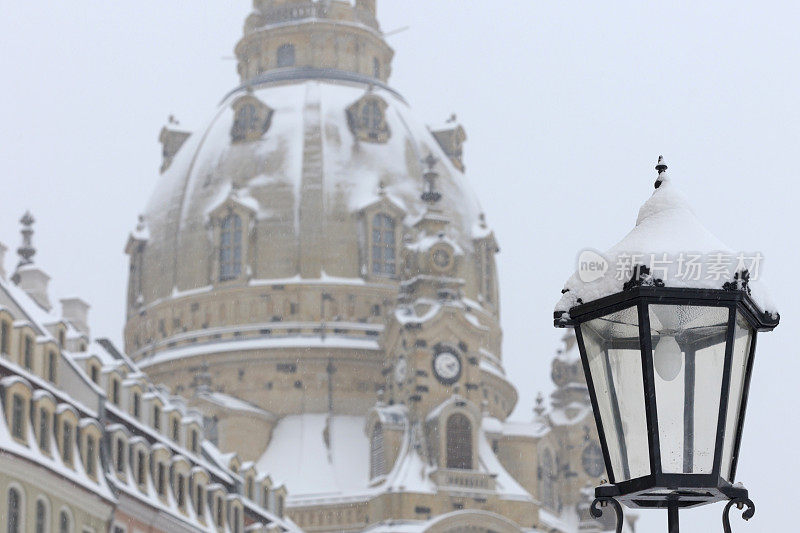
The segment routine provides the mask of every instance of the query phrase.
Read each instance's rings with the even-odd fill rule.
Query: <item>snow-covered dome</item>
[[[253,256],[249,264],[251,279],[333,276],[345,278],[362,278],[365,233],[358,212],[383,196],[401,210],[408,227],[424,212],[422,159],[432,153],[439,159],[438,170],[443,209],[451,219],[452,237],[467,251],[480,230],[480,209],[463,173],[456,169],[428,129],[416,119],[405,101],[388,87],[346,79],[324,79],[318,71],[306,79],[288,81],[282,79],[234,91],[224,100],[207,126],[187,140],[160,181],[143,215],[149,236],[145,255],[158,257],[158,265],[151,265],[153,276],[145,275],[144,303],[210,284],[217,248],[212,229],[215,210],[234,202],[252,213]],[[385,103],[386,142],[365,142],[352,130],[349,108],[364,99]],[[233,139],[236,104],[242,101],[264,105],[271,115],[267,130],[258,140],[239,142]],[[314,253],[303,254],[304,246],[314,246]]]

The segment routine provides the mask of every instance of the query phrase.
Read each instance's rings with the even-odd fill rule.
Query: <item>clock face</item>
[[[585,472],[592,477],[598,477],[603,474],[604,468],[604,462],[600,446],[595,442],[590,442],[584,449],[582,453],[582,465]]]
[[[407,362],[406,358],[401,356],[397,360],[395,364],[394,371],[394,376],[395,380],[399,385],[405,381],[407,373]]]
[[[433,254],[433,261],[435,265],[441,269],[445,269],[449,266],[451,261],[451,257],[450,253],[446,250],[441,248],[436,250]]]
[[[460,376],[461,370],[461,362],[459,357],[454,353],[447,351],[443,351],[435,354],[433,361],[433,370],[438,380],[444,384],[451,384],[457,381]]]

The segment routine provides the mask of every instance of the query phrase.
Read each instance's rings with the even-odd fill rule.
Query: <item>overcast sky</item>
[[[500,263],[506,369],[520,390],[520,403],[514,417],[528,419],[537,390],[551,391],[548,365],[562,333],[552,327],[552,308],[581,248],[608,249],[631,229],[640,204],[651,194],[658,154],[666,156],[672,178],[691,199],[708,227],[734,250],[762,252],[766,258],[763,276],[782,312],[782,326],[760,338],[739,474],[759,508],[749,525],[736,518],[735,531],[791,531],[797,527],[793,510],[798,470],[798,327],[798,158],[800,63],[800,4],[793,2],[670,2],[659,8],[652,2],[378,0],[382,29],[411,28],[388,39],[397,52],[391,82],[406,98],[424,121],[439,123],[455,111],[470,136],[464,152],[469,180],[477,191],[502,248]],[[18,220],[26,208],[36,216],[36,260],[53,276],[53,299],[79,294],[92,304],[91,323],[95,334],[121,340],[127,266],[123,245],[159,176],[160,154],[156,136],[171,113],[190,131],[203,126],[224,94],[238,83],[232,51],[250,7],[250,0],[142,0],[137,2],[0,0],[0,241],[11,247],[4,266],[13,270],[19,243]],[[683,513],[683,532],[720,531],[720,505]],[[666,531],[665,513],[643,512],[640,531]]]

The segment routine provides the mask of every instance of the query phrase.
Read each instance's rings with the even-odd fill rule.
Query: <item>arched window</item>
[[[59,514],[59,533],[72,533],[72,521],[70,516],[68,512],[64,509],[62,509]]]
[[[381,71],[381,67],[380,62],[377,57],[373,57],[373,77],[376,78],[380,78]]]
[[[389,276],[394,276],[396,273],[396,248],[395,223],[393,219],[384,214],[378,214],[373,218],[372,237],[372,271],[374,275]]]
[[[241,218],[237,215],[232,213],[223,219],[221,227],[220,242],[220,280],[224,281],[237,278],[241,274],[242,236],[242,223]]]
[[[377,131],[380,129],[383,118],[383,112],[377,100],[372,99],[364,103],[361,109],[361,126],[364,130],[373,131]]]
[[[25,428],[24,423],[25,420],[24,415],[24,408],[25,402],[22,396],[18,394],[13,394],[12,399],[12,435],[18,439],[24,439]]]
[[[46,533],[48,530],[48,516],[47,505],[43,499],[39,499],[36,503],[35,533]]]
[[[456,413],[449,417],[446,424],[446,464],[447,468],[460,469],[472,469],[472,430],[470,421],[464,414]]]
[[[246,139],[250,132],[257,130],[258,126],[259,118],[257,110],[254,104],[243,104],[237,111],[235,117],[234,124],[232,128],[231,134],[234,141],[240,141]]]
[[[277,67],[290,67],[295,65],[295,49],[294,45],[288,44],[284,44],[279,47],[277,51]]]
[[[551,509],[555,509],[554,477],[554,464],[552,454],[549,449],[545,449],[540,456],[539,475],[539,481],[540,501],[547,507]]]
[[[384,438],[382,426],[379,422],[374,427],[371,435],[370,444],[371,459],[370,468],[370,477],[374,478],[386,474],[386,466],[384,444]]]
[[[17,488],[11,488],[8,493],[7,529],[8,533],[19,533],[22,531],[21,526],[21,521],[23,513],[22,506],[21,494]]]

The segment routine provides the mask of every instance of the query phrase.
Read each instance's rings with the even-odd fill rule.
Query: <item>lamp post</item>
[[[730,533],[729,514],[731,506],[747,507],[742,517],[749,520],[756,510],[745,489],[735,478],[758,331],[771,331],[780,320],[763,288],[754,280],[745,255],[730,252],[701,225],[681,193],[669,181],[663,159],[659,157],[657,189],[641,209],[635,230],[606,254],[597,254],[579,265],[579,271],[569,279],[554,313],[555,326],[575,328],[609,481],[595,489],[592,516],[601,517],[603,508],[610,504],[617,514],[617,533],[622,531],[621,503],[632,508],[666,508],[670,533],[679,532],[679,509],[728,500],[723,515],[724,532]],[[687,254],[697,257],[692,276],[686,276]],[[730,258],[723,268],[717,258]]]

